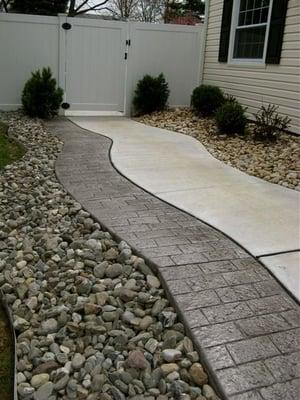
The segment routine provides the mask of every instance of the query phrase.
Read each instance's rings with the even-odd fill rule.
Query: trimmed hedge
[[[134,96],[133,103],[136,115],[141,115],[151,113],[156,111],[160,111],[166,108],[170,92],[167,83],[163,74],[162,73],[156,77],[145,75],[137,84]]]
[[[191,104],[196,113],[200,114],[205,117],[213,115],[218,108],[224,103],[225,99],[224,95],[220,88],[215,86],[207,85],[202,85],[195,88],[192,94],[191,100]]]
[[[63,98],[63,90],[57,86],[56,80],[53,77],[50,68],[43,68],[42,71],[38,70],[32,73],[31,77],[25,84],[22,95],[22,101],[24,112],[31,117],[37,117],[46,119],[54,116],[57,114]]]
[[[231,100],[226,102],[221,106],[217,110],[215,116],[216,123],[218,128],[221,133],[230,134],[240,134],[238,135],[244,134],[247,121],[245,114],[246,109],[240,104],[235,100]]]

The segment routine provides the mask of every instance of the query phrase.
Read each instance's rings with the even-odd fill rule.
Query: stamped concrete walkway
[[[223,399],[238,400],[298,400],[300,391],[300,316],[299,307],[295,302],[262,265],[231,240],[208,225],[147,193],[120,175],[112,165],[109,158],[111,139],[86,131],[66,120],[62,119],[49,122],[49,130],[61,137],[65,144],[56,164],[57,176],[68,191],[105,227],[118,237],[127,241],[137,253],[144,257],[159,275],[173,303],[191,335],[202,356],[202,361],[206,366]]]
[[[261,260],[300,301],[300,193],[250,176],[215,159],[199,141],[189,136],[141,124],[127,118],[97,117],[75,117],[71,119],[81,127],[107,136],[114,140],[111,152],[112,160],[119,171],[135,183],[164,200],[197,217],[224,232]]]

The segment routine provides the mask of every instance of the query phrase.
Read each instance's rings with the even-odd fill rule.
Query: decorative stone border
[[[109,153],[112,142],[106,137],[86,131],[65,119],[57,119],[47,124],[49,130],[60,137],[66,143],[56,162],[56,172],[60,181],[68,192],[108,230],[120,239],[126,240],[136,253],[146,259],[159,275],[169,295],[199,350],[212,378],[224,399],[237,400],[297,400],[300,388],[299,372],[300,354],[300,319],[299,306],[262,265],[239,246],[223,234],[195,218],[158,199],[135,185],[117,171],[110,161]]]

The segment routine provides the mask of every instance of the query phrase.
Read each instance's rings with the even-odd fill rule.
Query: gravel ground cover
[[[255,140],[251,128],[251,124],[249,124],[247,132],[245,136],[228,136],[218,134],[216,126],[212,118],[199,118],[188,108],[182,109],[172,109],[143,116],[135,119],[138,121],[153,126],[183,133],[194,137],[200,141],[214,157],[240,170],[270,182],[294,189],[300,190],[300,138],[286,133],[282,133],[276,142],[263,142]]]
[[[215,400],[219,399],[208,383],[208,377],[199,361],[199,357],[177,316],[167,299],[159,281],[142,259],[135,256],[125,242],[117,242],[75,201],[64,190],[55,177],[54,166],[56,157],[63,145],[57,138],[48,134],[39,121],[26,118],[17,112],[1,115],[9,124],[18,140],[27,147],[27,152],[21,161],[5,167],[0,177],[0,286],[12,311],[17,338],[17,377],[19,398],[39,400],[71,399],[106,400],[142,399],[155,400],[180,399]]]

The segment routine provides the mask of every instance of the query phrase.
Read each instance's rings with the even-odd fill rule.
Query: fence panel
[[[169,104],[173,106],[185,106],[190,104],[190,99],[191,93],[195,86],[199,84],[200,76],[200,57],[202,33],[202,26],[188,26],[165,24],[130,23],[130,33],[131,45],[129,51],[129,62],[128,69],[130,72],[128,79],[127,100],[130,105],[133,91],[138,80],[146,74],[157,75],[162,72],[165,76],[170,88],[170,95]]]
[[[0,109],[5,110],[10,110],[19,108],[21,104],[21,95],[24,84],[29,77],[32,71],[45,66],[50,66],[55,77],[58,78],[59,63],[58,50],[59,37],[58,26],[58,19],[55,17],[33,16],[18,14],[12,14],[0,13]]]

